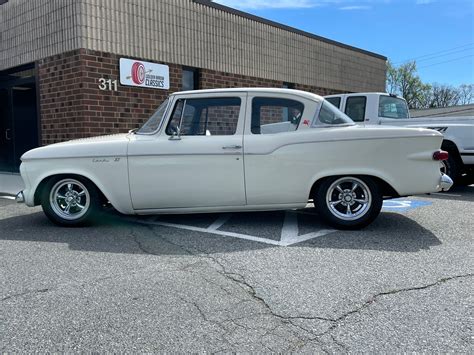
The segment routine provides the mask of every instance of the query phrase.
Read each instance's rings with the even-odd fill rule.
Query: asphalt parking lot
[[[127,352],[303,352],[307,353],[370,352],[473,352],[473,277],[474,184],[445,193],[414,197],[386,203],[383,212],[372,225],[361,231],[335,231],[321,224],[311,209],[265,213],[245,213],[155,217],[124,217],[110,212],[93,228],[62,228],[52,225],[38,208],[31,209],[0,198],[0,352],[122,351]]]

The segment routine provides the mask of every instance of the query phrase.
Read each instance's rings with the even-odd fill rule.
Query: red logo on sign
[[[134,83],[139,85],[144,83],[145,79],[145,68],[142,62],[136,62],[132,65],[131,72],[131,76],[132,80]]]

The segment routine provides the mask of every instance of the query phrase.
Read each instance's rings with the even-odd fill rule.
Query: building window
[[[199,89],[199,72],[197,68],[183,67],[182,78],[182,89],[183,91],[190,90],[195,90]]]
[[[284,82],[283,84],[283,88],[290,89],[295,89],[295,84],[293,83]]]

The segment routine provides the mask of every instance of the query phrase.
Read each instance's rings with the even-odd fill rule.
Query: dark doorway
[[[38,122],[36,92],[36,86],[33,66],[29,65],[11,70],[0,72],[0,172],[19,172],[20,158],[23,153],[38,146]]]

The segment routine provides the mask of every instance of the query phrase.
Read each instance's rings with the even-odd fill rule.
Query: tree
[[[426,101],[429,96],[429,93],[431,86],[422,82],[417,73],[416,62],[414,61],[403,64],[398,67],[394,67],[389,61],[387,64],[387,92],[404,97],[410,108],[420,108],[425,107],[427,103]]]
[[[428,107],[433,108],[454,106],[458,105],[460,101],[460,89],[447,85],[442,85],[435,82],[431,87],[431,95],[429,102]]]
[[[459,100],[458,104],[461,105],[465,105],[469,104],[474,103],[474,84],[463,84],[458,87]]]

